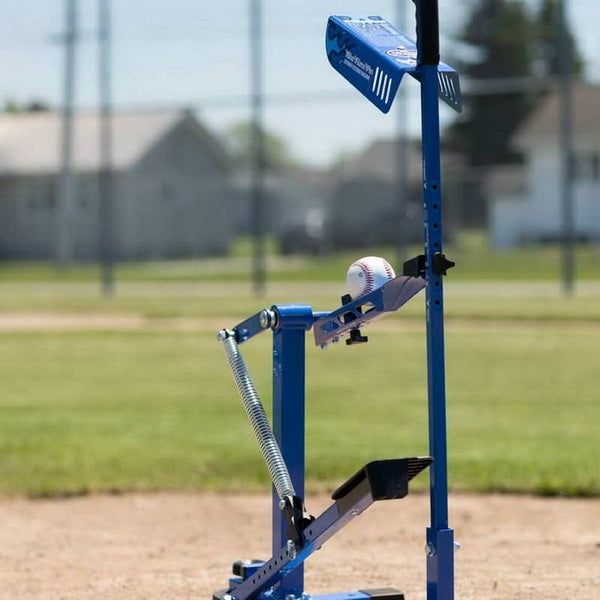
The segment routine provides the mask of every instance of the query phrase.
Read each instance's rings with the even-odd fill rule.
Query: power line
[[[518,94],[528,91],[549,91],[557,88],[559,82],[554,78],[522,77],[516,78],[494,78],[474,80],[461,80],[461,86],[465,97],[476,96]],[[316,103],[361,102],[365,99],[353,90],[323,90],[263,93],[261,102],[266,106],[284,106],[312,104]],[[170,108],[183,106],[196,109],[225,110],[248,106],[251,101],[252,96],[247,94],[229,95],[219,96],[210,96],[182,101],[173,101],[155,102],[147,104],[134,103],[121,105],[122,109],[132,110],[147,107],[159,107]],[[416,89],[415,95],[419,93]]]

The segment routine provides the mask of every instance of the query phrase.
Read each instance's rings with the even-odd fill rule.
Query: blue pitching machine
[[[359,298],[343,297],[341,306],[330,312],[316,312],[306,304],[277,304],[218,334],[273,483],[272,530],[272,556],[267,560],[238,560],[226,588],[214,593],[213,600],[309,600],[303,586],[303,562],[337,532],[376,501],[405,498],[410,480],[429,467],[431,522],[426,531],[427,600],[450,600],[454,597],[453,556],[455,545],[448,521],[443,308],[443,277],[454,264],[442,254],[442,202],[441,193],[438,95],[455,110],[462,108],[457,72],[439,61],[438,0],[416,0],[417,38],[416,44],[380,16],[331,16],[325,33],[327,53],[331,66],[382,111],[388,113],[403,76],[408,73],[420,82],[423,155],[424,254],[405,262],[403,274]],[[305,334],[312,328],[316,345],[323,348],[345,337],[347,346],[368,341],[361,329],[371,321],[399,309],[424,288],[426,296],[429,438],[430,456],[376,460],[365,465],[332,494],[332,504],[316,518],[307,512],[304,501],[305,429]],[[273,416],[271,425],[240,352],[240,345],[268,329],[273,336]],[[358,590],[314,596],[314,600],[404,600],[404,595],[394,587],[374,590]]]

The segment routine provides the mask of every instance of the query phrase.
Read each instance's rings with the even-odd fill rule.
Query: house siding
[[[185,116],[133,165],[126,170],[113,173],[114,254],[117,259],[156,259],[225,253],[234,232],[230,213],[231,195],[228,175],[223,164],[208,150],[197,125],[190,117]],[[57,207],[60,187],[58,174],[0,176],[0,257],[10,259],[49,259],[56,255]],[[97,172],[81,173],[75,175],[75,196],[71,214],[72,255],[75,260],[89,261],[98,259],[98,238],[99,196]]]
[[[559,240],[562,235],[561,164],[561,157],[555,138],[539,138],[534,147],[528,147],[526,162],[524,166],[526,177],[526,188],[523,194],[510,196],[499,194],[493,198],[490,216],[490,235],[493,245],[502,248],[508,248],[521,243]],[[577,238],[587,240],[600,240],[600,178],[595,178],[590,170],[590,177],[575,177],[572,185],[575,217],[575,234]],[[600,155],[600,139],[595,147],[592,143],[578,143],[575,149],[575,156],[593,156],[597,151]]]
[[[231,193],[227,177],[222,168],[204,152],[199,151],[200,142],[192,131],[181,124],[172,131],[133,168],[122,176],[122,197],[119,204],[118,233],[120,254],[129,258],[152,258],[218,254],[226,251],[232,234]]]

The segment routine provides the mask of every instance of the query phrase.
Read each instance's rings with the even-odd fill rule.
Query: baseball
[[[368,256],[355,261],[348,269],[346,279],[348,292],[353,300],[376,289],[382,286],[396,277],[394,270],[386,260],[380,257]]]

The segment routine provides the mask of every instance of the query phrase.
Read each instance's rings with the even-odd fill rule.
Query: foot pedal
[[[239,560],[233,563],[232,567],[232,571],[233,575],[246,579],[252,575],[259,569],[263,566],[265,561],[258,559],[248,559],[244,560]]]
[[[415,458],[394,459],[374,461],[367,464],[349,479],[332,494],[332,498],[336,503],[341,513],[345,512],[356,505],[359,498],[369,495],[373,501],[404,498],[408,493],[408,482],[432,463],[433,459],[429,457],[413,457]]]
[[[358,591],[363,594],[367,595],[371,600],[405,600],[404,594],[400,591],[394,588],[380,588],[382,589],[359,590]]]

